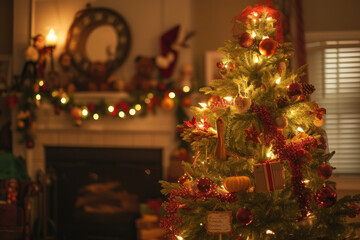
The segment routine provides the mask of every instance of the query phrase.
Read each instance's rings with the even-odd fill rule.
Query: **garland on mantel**
[[[17,104],[19,109],[16,122],[17,129],[22,135],[21,142],[26,144],[26,148],[33,148],[34,146],[36,127],[36,119],[35,110],[40,106],[42,101],[47,100],[53,105],[55,114],[58,115],[62,112],[69,113],[76,126],[80,127],[83,123],[83,121],[91,119],[96,121],[107,115],[119,119],[125,119],[137,117],[143,117],[150,113],[155,113],[158,107],[167,110],[171,110],[175,107],[177,118],[179,123],[186,119],[186,115],[182,107],[189,107],[191,103],[190,95],[191,91],[190,87],[186,86],[181,90],[172,86],[172,83],[167,84],[163,83],[159,83],[157,87],[148,92],[132,92],[130,97],[116,102],[108,103],[103,100],[99,102],[89,102],[85,104],[79,104],[75,103],[73,96],[62,89],[50,90],[45,82],[41,79],[36,81],[32,86],[23,87],[19,96],[14,90],[5,97],[5,104],[10,106],[13,109]]]

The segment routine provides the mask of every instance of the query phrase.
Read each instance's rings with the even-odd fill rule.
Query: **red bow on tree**
[[[273,9],[274,5],[270,0],[258,0],[258,3],[253,7],[249,6],[245,8],[242,12],[233,19],[234,25],[232,31],[234,36],[235,35],[239,35],[243,32],[242,31],[238,26],[236,22],[237,21],[243,22],[244,24],[248,24],[249,20],[248,16],[254,12],[258,14],[257,16],[253,15],[253,18],[258,18],[259,14],[260,14],[264,11],[268,12],[268,16],[275,19],[276,20],[275,25],[276,31],[276,35],[275,40],[279,42],[283,42],[284,40],[284,32],[288,31],[288,21],[287,19],[282,12]]]
[[[321,120],[323,116],[323,114],[326,114],[326,109],[324,108],[319,108],[318,104],[314,103],[314,111],[309,111],[309,113],[308,111],[309,115],[314,114],[316,114],[316,117]]]

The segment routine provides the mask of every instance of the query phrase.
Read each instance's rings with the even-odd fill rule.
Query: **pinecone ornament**
[[[289,98],[287,97],[280,97],[278,98],[277,99],[277,106],[280,108],[282,108],[288,105],[289,101]]]
[[[301,84],[302,90],[302,94],[305,98],[306,97],[312,94],[315,90],[315,89],[314,85],[304,82],[302,83]]]

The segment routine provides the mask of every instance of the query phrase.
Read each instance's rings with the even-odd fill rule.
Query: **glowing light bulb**
[[[148,98],[146,98],[145,101],[146,104],[149,104],[151,100]]]
[[[256,37],[256,33],[253,31],[252,30],[252,34],[251,34],[254,39]]]
[[[266,234],[271,235],[275,235],[275,234],[272,230],[268,229],[267,231],[266,229]]]
[[[229,97],[224,97],[225,100],[229,102],[230,102],[234,99],[232,97],[228,96]]]
[[[207,106],[207,104],[205,103],[199,103],[200,106],[204,108],[208,107]]]
[[[135,110],[140,111],[142,107],[141,106],[140,104],[136,104],[135,106]]]
[[[44,85],[44,81],[42,80],[40,80],[38,84],[39,86],[43,86]]]
[[[263,36],[262,40],[263,39],[266,39],[270,37],[268,36]]]
[[[58,96],[59,92],[57,91],[52,91],[51,95],[53,96],[51,97],[55,97]]]
[[[181,236],[175,235],[176,236],[178,240],[183,240],[183,238]]]
[[[93,114],[93,119],[96,120],[100,119],[99,118],[99,115],[96,113]]]
[[[46,37],[46,45],[51,47],[55,47],[57,42],[58,37],[56,35],[54,31],[54,29],[51,29]]]
[[[67,102],[67,98],[63,97],[62,97],[60,101],[61,101],[62,104],[66,104]]]
[[[41,100],[41,95],[40,94],[36,94],[35,98],[37,99],[35,100],[39,100],[37,101]]]
[[[113,112],[114,111],[114,107],[113,106],[109,106],[108,109],[109,112]]]
[[[121,110],[118,114],[120,118],[124,118],[125,116],[125,112],[122,111]]]
[[[274,158],[275,155],[273,155],[275,154],[271,151],[267,153],[267,157],[270,158]]]
[[[152,99],[154,96],[154,94],[152,93],[148,93],[147,97],[150,99]]]
[[[251,13],[256,17],[258,16],[258,13],[256,12]]]
[[[300,132],[304,132],[303,128],[299,127],[296,129]]]
[[[168,96],[170,96],[168,97],[172,99],[175,98],[175,96],[176,96],[174,92],[170,92]]]
[[[198,224],[201,226],[203,226],[203,223]]]
[[[258,57],[256,55],[254,58],[254,63],[258,63],[259,61]]]
[[[276,79],[275,83],[278,84],[280,83],[281,79],[281,77],[280,77]]]
[[[204,124],[200,123],[197,125],[199,128],[203,128],[204,126]]]
[[[136,112],[135,109],[130,109],[129,112],[130,115],[134,116]]]
[[[306,184],[310,182],[310,180],[306,179],[302,182],[304,182]]]
[[[190,91],[190,87],[188,86],[184,86],[182,90],[184,90],[182,91],[186,93]]]
[[[269,17],[265,19],[267,20],[268,21],[269,21],[273,18]]]
[[[82,111],[82,115],[85,116],[89,115],[88,114],[88,110],[87,109],[83,109]]]

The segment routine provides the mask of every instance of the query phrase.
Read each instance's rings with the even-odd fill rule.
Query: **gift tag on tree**
[[[232,216],[232,212],[230,211],[212,211],[214,212],[209,212],[206,218],[207,224],[206,228],[208,234],[227,234],[231,232],[232,231],[231,226]]]

